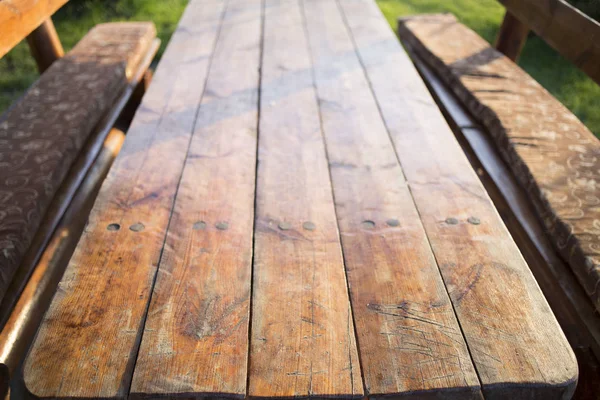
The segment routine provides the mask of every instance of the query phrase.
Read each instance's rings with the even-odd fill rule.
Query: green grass
[[[541,84],[588,126],[595,135],[600,137],[600,87],[582,72],[567,61],[538,37],[529,37],[518,64]],[[493,43],[501,23],[504,13],[504,9],[497,0],[376,0],[389,22],[395,30],[397,16],[426,13],[452,12],[463,23],[474,30],[489,42]]]
[[[72,48],[92,26],[101,22],[134,20],[152,20],[156,24],[162,43],[159,55],[161,55],[185,7],[187,0],[72,0],[55,15],[54,19],[59,35],[66,50]],[[596,135],[600,137],[600,87],[538,38],[533,36],[528,41],[519,62],[520,65],[581,119]],[[450,12],[492,44],[500,25],[505,9],[495,0],[376,0],[393,28],[395,28],[397,16],[424,13]],[[32,58],[25,43],[21,43],[0,61],[0,113],[19,97],[36,79],[38,75]]]
[[[126,21],[153,21],[158,31],[158,35],[162,42],[158,55],[162,55],[166,45],[176,26],[188,1],[183,0],[71,0],[52,17],[62,43],[66,52],[70,49],[95,25],[103,22]],[[33,59],[25,42],[22,42],[0,60],[0,114],[22,94],[39,76]]]

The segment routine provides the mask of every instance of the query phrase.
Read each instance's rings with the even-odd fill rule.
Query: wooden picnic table
[[[414,396],[420,398],[570,398],[577,381],[577,366],[573,353],[529,269],[427,89],[373,0],[191,0],[127,135],[124,146],[100,192],[86,228],[23,368],[25,388],[37,398],[253,398]]]

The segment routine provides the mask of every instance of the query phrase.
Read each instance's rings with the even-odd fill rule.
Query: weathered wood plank
[[[305,0],[306,22],[315,66],[316,84],[330,164],[337,214],[340,228],[366,390],[370,396],[418,396],[422,398],[481,398],[479,383],[451,304],[388,134],[335,0]]]
[[[523,398],[568,398],[574,390],[577,378],[577,367],[573,353],[531,273],[473,170],[418,74],[372,0],[339,0],[369,81],[390,134],[456,312],[479,377],[486,399],[514,397]]]
[[[100,143],[101,147],[90,165],[85,171],[85,179],[77,189],[38,260],[7,320],[0,335],[0,398],[6,398],[10,384],[35,336],[38,327],[50,302],[83,230],[97,193],[123,143],[125,135],[122,131],[112,128]]]
[[[264,54],[262,67],[259,160],[257,183],[256,217],[249,390],[249,396],[258,398],[275,397],[336,397],[351,398],[364,396],[355,341],[355,337],[326,158],[319,121],[318,110],[312,79],[311,64],[298,3],[294,0],[267,0],[265,11]]]
[[[597,40],[600,36],[600,23],[581,12],[563,0],[499,0],[514,16],[527,25],[550,45],[566,58],[572,62],[597,83],[600,84],[600,44]]]
[[[246,393],[246,370],[247,366],[255,173],[258,114],[258,93],[261,31],[261,0],[229,0],[212,63],[172,216],[135,370],[130,397],[156,398],[184,395],[188,398],[203,398],[207,396],[244,397]]]
[[[59,8],[65,4],[68,0],[5,0],[0,2],[0,58],[4,56],[8,52],[29,34],[46,20],[52,16]]]
[[[600,312],[600,249],[597,245],[597,222],[600,218],[598,191],[595,182],[600,181],[600,143],[590,130],[528,74],[495,50],[484,40],[449,14],[441,14],[404,19],[400,31],[407,45],[435,69],[487,131],[522,187],[527,191],[536,211],[555,247],[570,266],[596,307]],[[446,43],[452,43],[451,49]]]
[[[163,245],[177,187],[181,174],[221,18],[223,0],[193,0],[186,11],[130,129],[123,147],[100,192],[86,228],[25,364],[24,377],[27,389],[35,396],[56,398],[81,397],[126,398],[156,269]]]
[[[418,56],[411,52],[411,57],[445,116],[468,158],[519,248],[550,305],[568,340],[578,360],[579,376],[576,391],[572,398],[579,399],[595,398],[591,394],[600,393],[600,370],[598,361],[600,354],[600,321],[594,307],[568,266],[555,250],[535,212],[528,195],[520,186],[497,150],[488,132],[481,128],[451,91]]]

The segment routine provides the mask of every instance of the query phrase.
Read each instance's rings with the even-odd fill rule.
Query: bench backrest
[[[35,29],[54,14],[59,8],[65,4],[68,0],[0,0],[0,59],[9,51],[31,33]]]
[[[562,55],[577,66],[596,82],[600,84],[600,23],[591,18],[563,0],[497,0],[507,8],[507,14],[498,37],[497,48],[515,61],[526,39],[529,28],[544,40]],[[519,27],[519,23],[525,25]]]

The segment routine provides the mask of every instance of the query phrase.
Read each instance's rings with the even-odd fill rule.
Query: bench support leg
[[[529,31],[529,27],[516,18],[513,14],[508,11],[506,13],[496,41],[496,49],[504,54],[513,61],[516,62],[526,41]]]
[[[27,36],[27,42],[38,67],[39,72],[42,73],[55,61],[64,55],[64,51],[53,23],[50,18],[45,21],[37,28],[33,32]]]

